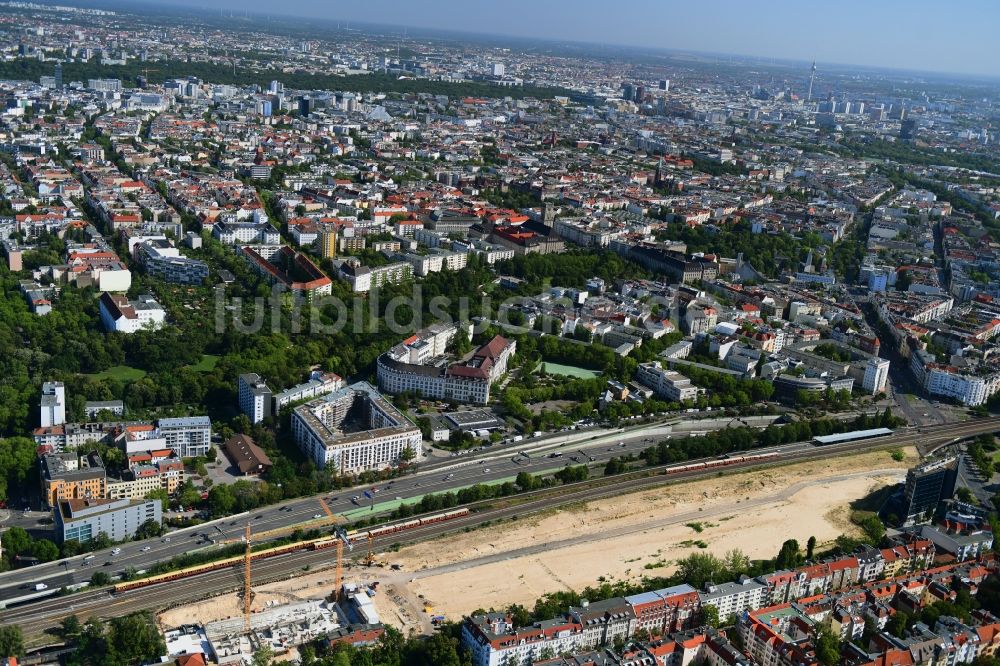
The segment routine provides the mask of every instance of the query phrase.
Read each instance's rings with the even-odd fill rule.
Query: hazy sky
[[[161,0],[161,4],[225,8],[380,23],[549,38],[754,55],[847,64],[863,64],[906,69],[1000,75],[1000,41],[995,34],[1000,22],[1000,0],[719,0],[443,0],[267,0]]]

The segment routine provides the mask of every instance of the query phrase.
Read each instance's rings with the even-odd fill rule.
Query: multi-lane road
[[[29,598],[39,598],[53,594],[60,588],[86,584],[97,569],[115,577],[129,568],[142,572],[156,564],[190,552],[220,548],[226,543],[240,541],[248,524],[261,541],[287,533],[289,527],[329,524],[335,520],[350,520],[393,508],[403,501],[481,483],[493,483],[515,477],[521,470],[534,474],[558,469],[567,464],[605,462],[613,456],[635,454],[670,434],[671,427],[663,423],[627,428],[623,431],[601,429],[568,432],[554,437],[531,439],[506,447],[492,447],[452,458],[429,459],[420,465],[418,472],[370,487],[343,490],[323,495],[293,500],[246,513],[171,532],[163,537],[121,544],[116,555],[109,549],[0,574],[0,607]],[[47,590],[35,592],[34,585],[46,584]],[[365,491],[372,495],[373,502],[363,495]]]
[[[378,490],[375,511],[399,500],[483,482],[494,482],[515,476],[520,470],[538,474],[572,462],[571,455],[582,463],[598,464],[614,456],[637,451],[666,436],[666,426],[658,425],[631,430],[559,437],[519,446],[518,450],[488,451],[434,463],[434,468],[396,480]],[[88,580],[95,567],[114,573],[127,566],[139,569],[155,561],[195,549],[206,531],[218,540],[238,539],[248,519],[258,532],[325,515],[325,508],[349,516],[369,511],[351,502],[352,491],[330,496],[306,499],[170,534],[170,541],[138,542],[124,546],[118,557],[98,553],[89,566],[82,566],[82,557],[73,558],[68,565],[50,564],[0,575],[0,589],[9,599],[31,593],[20,586],[39,580],[50,581],[50,587],[79,584]],[[239,586],[239,571],[221,570],[186,580],[111,597],[107,590],[89,590],[67,597],[40,599],[0,612],[0,624],[19,624],[27,631],[42,631],[69,614],[109,616],[181,603]],[[463,520],[430,526],[390,537],[393,542],[404,543],[432,537],[472,524],[559,506],[566,503],[591,500],[706,474],[704,471],[647,477],[624,477],[619,481],[596,486],[566,487],[562,493],[526,498],[515,506],[481,512]],[[878,440],[819,447],[806,442],[754,451],[778,453],[775,460],[785,463],[842,455],[868,448],[915,444],[942,444],[1000,429],[1000,417],[904,430]],[[257,581],[290,575],[303,567],[329,562],[330,554],[323,551],[302,551],[254,564]],[[16,578],[34,575],[31,580],[17,584]],[[555,458],[548,457],[553,453],[563,453]]]

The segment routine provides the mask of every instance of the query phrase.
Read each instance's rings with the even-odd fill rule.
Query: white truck
[[[36,583],[34,586],[35,591],[39,591],[47,589],[48,587],[46,584],[42,583]]]

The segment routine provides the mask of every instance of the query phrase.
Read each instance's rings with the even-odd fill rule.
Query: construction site
[[[918,458],[911,448],[900,461],[881,451],[679,484],[465,531],[400,548],[397,552],[374,552],[372,541],[362,542],[352,552],[345,533],[327,566],[304,570],[292,578],[251,587],[252,573],[244,574],[243,589],[252,589],[249,607],[244,593],[227,595],[166,611],[159,616],[160,626],[167,630],[187,625],[194,616],[204,623],[206,644],[219,651],[231,650],[233,658],[266,644],[277,652],[295,656],[294,646],[327,635],[332,640],[363,642],[386,623],[404,632],[431,633],[436,623],[458,619],[478,608],[504,607],[514,602],[529,605],[549,591],[582,588],[606,581],[631,580],[671,573],[677,560],[693,552],[710,552],[720,556],[737,547],[753,558],[773,557],[785,538],[815,536],[821,545],[858,529],[850,521],[851,503],[904,478],[906,468]]]
[[[378,586],[377,582],[359,585],[344,582],[345,554],[354,548],[343,529],[337,532],[333,580],[323,580],[308,589],[309,597],[258,595],[253,583],[251,526],[247,524],[244,535],[245,551],[242,568],[243,584],[238,594],[214,600],[231,611],[223,616],[216,613],[192,613],[189,607],[178,609],[187,617],[199,617],[201,625],[177,624],[164,632],[170,656],[203,653],[220,665],[249,664],[254,654],[268,648],[276,657],[290,659],[296,657],[298,646],[321,639],[334,643],[343,642],[365,644],[376,640],[384,631],[379,614],[372,600]],[[376,562],[370,537],[367,552],[360,563],[371,568]],[[166,624],[161,615],[161,626]]]

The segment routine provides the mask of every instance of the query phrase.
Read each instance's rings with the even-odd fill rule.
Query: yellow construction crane
[[[244,591],[243,595],[244,607],[244,630],[249,633],[251,626],[251,604],[252,600],[251,583],[251,526],[249,522],[245,528],[244,583]]]
[[[369,533],[367,536],[367,552],[366,556],[364,560],[365,565],[369,567],[374,566],[376,562],[373,547],[375,537]]]
[[[340,592],[343,581],[343,570],[342,566],[344,542],[338,540],[336,544],[336,561],[335,584],[333,594],[333,598],[336,602],[340,600]]]
[[[339,601],[341,594],[341,590],[343,583],[343,558],[344,546],[346,545],[349,551],[353,551],[353,546],[346,532],[343,528],[337,528],[336,533],[338,540],[336,543],[336,562],[335,585],[333,596],[334,600]]]

